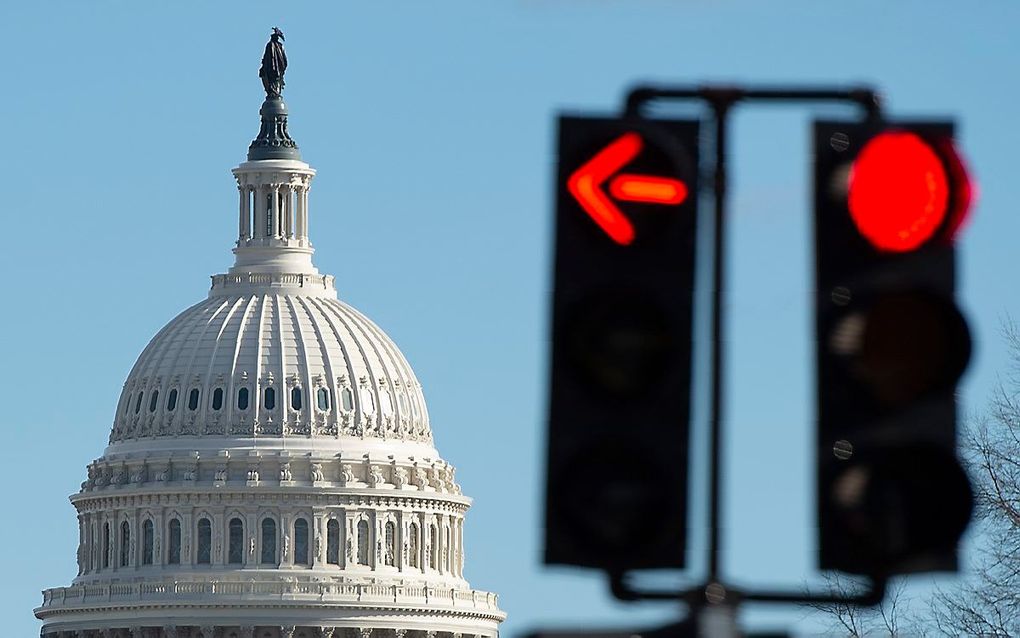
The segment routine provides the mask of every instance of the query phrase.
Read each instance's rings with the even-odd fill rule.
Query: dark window
[[[436,525],[429,526],[429,536],[428,551],[429,567],[433,569],[437,569],[438,560],[437,562],[438,549],[437,544],[438,538]]]
[[[384,564],[388,566],[394,566],[396,549],[395,540],[396,533],[395,524],[392,522],[387,522],[385,526],[385,533]]]
[[[194,411],[198,409],[200,394],[199,389],[195,388],[190,391],[189,396],[188,406],[189,410]]]
[[[360,520],[357,525],[358,543],[358,563],[362,565],[369,565],[370,546],[369,531],[369,523],[365,520]]]
[[[228,563],[233,564],[241,564],[243,561],[244,545],[243,530],[243,521],[239,518],[232,518],[229,524],[229,536]]]
[[[317,404],[319,409],[323,411],[328,411],[330,407],[329,395],[328,391],[324,388],[319,388],[317,392]]]
[[[409,555],[409,563],[411,567],[419,568],[419,529],[416,523],[412,522],[409,527],[408,535]]]
[[[275,409],[275,389],[271,387],[265,389],[264,394],[264,399],[263,403],[266,410],[271,410]]]
[[[178,389],[172,389],[169,394],[167,402],[167,411],[171,412],[175,410],[177,404],[178,394]]]
[[[120,567],[127,567],[129,563],[130,541],[130,526],[127,521],[123,521],[121,525],[120,544]]]
[[[291,392],[291,407],[293,410],[300,411],[302,408],[302,392],[300,387],[294,387]]]
[[[104,523],[103,532],[103,545],[102,568],[109,568],[110,558],[110,527],[109,523]]]
[[[140,392],[137,396],[134,411],[135,414],[139,414],[142,403],[144,392]]]
[[[159,390],[154,390],[151,395],[149,404],[149,408],[150,412],[155,412],[157,407],[158,402]]]
[[[203,518],[198,521],[197,556],[197,564],[211,564],[211,521],[207,518]]]
[[[308,552],[309,544],[309,530],[307,520],[301,518],[297,518],[294,524],[294,563],[300,565],[305,565],[309,564]]]
[[[167,553],[167,564],[181,564],[181,522],[177,519],[172,519],[169,524],[169,533]]]
[[[154,528],[152,520],[147,520],[143,523],[142,556],[142,564],[147,565],[151,565],[153,562]]]
[[[239,410],[244,410],[248,409],[249,401],[249,390],[246,388],[241,388],[238,392],[237,406]]]
[[[350,388],[344,388],[341,393],[343,411],[350,412],[353,408],[353,394]]]
[[[339,521],[332,519],[327,522],[327,564],[340,565],[339,555],[340,557],[340,528]]]
[[[223,402],[223,388],[216,388],[214,391],[212,401],[212,409],[218,411],[222,408]]]
[[[276,564],[277,560],[276,545],[277,545],[276,532],[276,524],[274,519],[268,518],[262,520],[261,527],[262,542],[261,549],[261,564]]]

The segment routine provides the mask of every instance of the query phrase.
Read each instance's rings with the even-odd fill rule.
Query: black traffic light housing
[[[690,408],[692,299],[694,281],[698,150],[698,121],[562,117],[559,121],[556,234],[545,521],[545,562],[617,570],[685,565],[688,427]]]
[[[970,518],[973,500],[967,478],[956,457],[956,385],[970,357],[970,332],[955,303],[955,235],[970,202],[970,184],[952,145],[953,125],[946,122],[822,122],[814,125],[817,383],[817,502],[820,567],[876,576],[956,568],[956,546]]]

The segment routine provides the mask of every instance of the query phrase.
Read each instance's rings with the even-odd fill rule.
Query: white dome
[[[286,110],[278,96],[263,103],[261,130],[244,162],[233,170],[240,196],[234,266],[213,278],[207,299],[183,311],[158,332],[139,357],[124,384],[106,451],[87,466],[87,477],[71,500],[78,514],[78,572],[70,586],[47,589],[36,613],[48,638],[71,634],[172,638],[180,635],[228,638],[314,638],[340,635],[430,637],[476,636],[494,638],[504,617],[494,594],[471,589],[464,575],[464,517],[471,503],[455,481],[455,470],[435,449],[421,386],[397,346],[371,320],[337,298],[333,277],[315,269],[309,237],[308,193],[315,171],[302,161],[286,131]]]
[[[189,437],[209,438],[212,446],[250,445],[250,438],[296,439],[318,447],[331,446],[339,449],[344,438],[397,440],[427,444],[430,452],[432,439],[422,389],[403,355],[389,337],[359,311],[329,295],[277,294],[270,290],[225,294],[220,284],[208,299],[190,307],[166,325],[143,350],[125,383],[110,439],[113,453],[130,441],[144,440],[150,449],[152,439]]]

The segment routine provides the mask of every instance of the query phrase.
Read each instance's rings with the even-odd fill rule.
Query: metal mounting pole
[[[787,603],[820,603],[833,602],[875,606],[883,599],[887,580],[881,575],[872,578],[871,588],[858,595],[848,596],[820,595],[779,591],[744,592],[729,589],[722,584],[720,561],[721,556],[722,462],[723,443],[722,426],[724,362],[722,305],[725,281],[725,244],[727,180],[726,146],[728,117],[732,108],[740,101],[801,102],[849,102],[860,106],[869,120],[881,119],[881,101],[877,93],[868,87],[842,88],[701,86],[697,87],[637,87],[627,94],[624,113],[631,117],[641,117],[642,107],[652,100],[694,100],[706,103],[712,109],[714,120],[713,197],[714,205],[712,277],[710,378],[711,392],[709,415],[709,525],[707,582],[703,586],[680,592],[634,590],[627,585],[625,573],[609,573],[611,591],[620,600],[686,600],[695,615],[707,605],[732,607],[740,600]]]

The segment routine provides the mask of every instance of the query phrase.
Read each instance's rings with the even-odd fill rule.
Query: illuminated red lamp
[[[875,136],[867,142],[851,166],[848,178],[848,209],[860,233],[876,248],[885,252],[907,252],[917,249],[934,238],[952,240],[970,206],[971,185],[961,162],[950,142],[936,147],[915,133],[903,131],[888,131]]]

